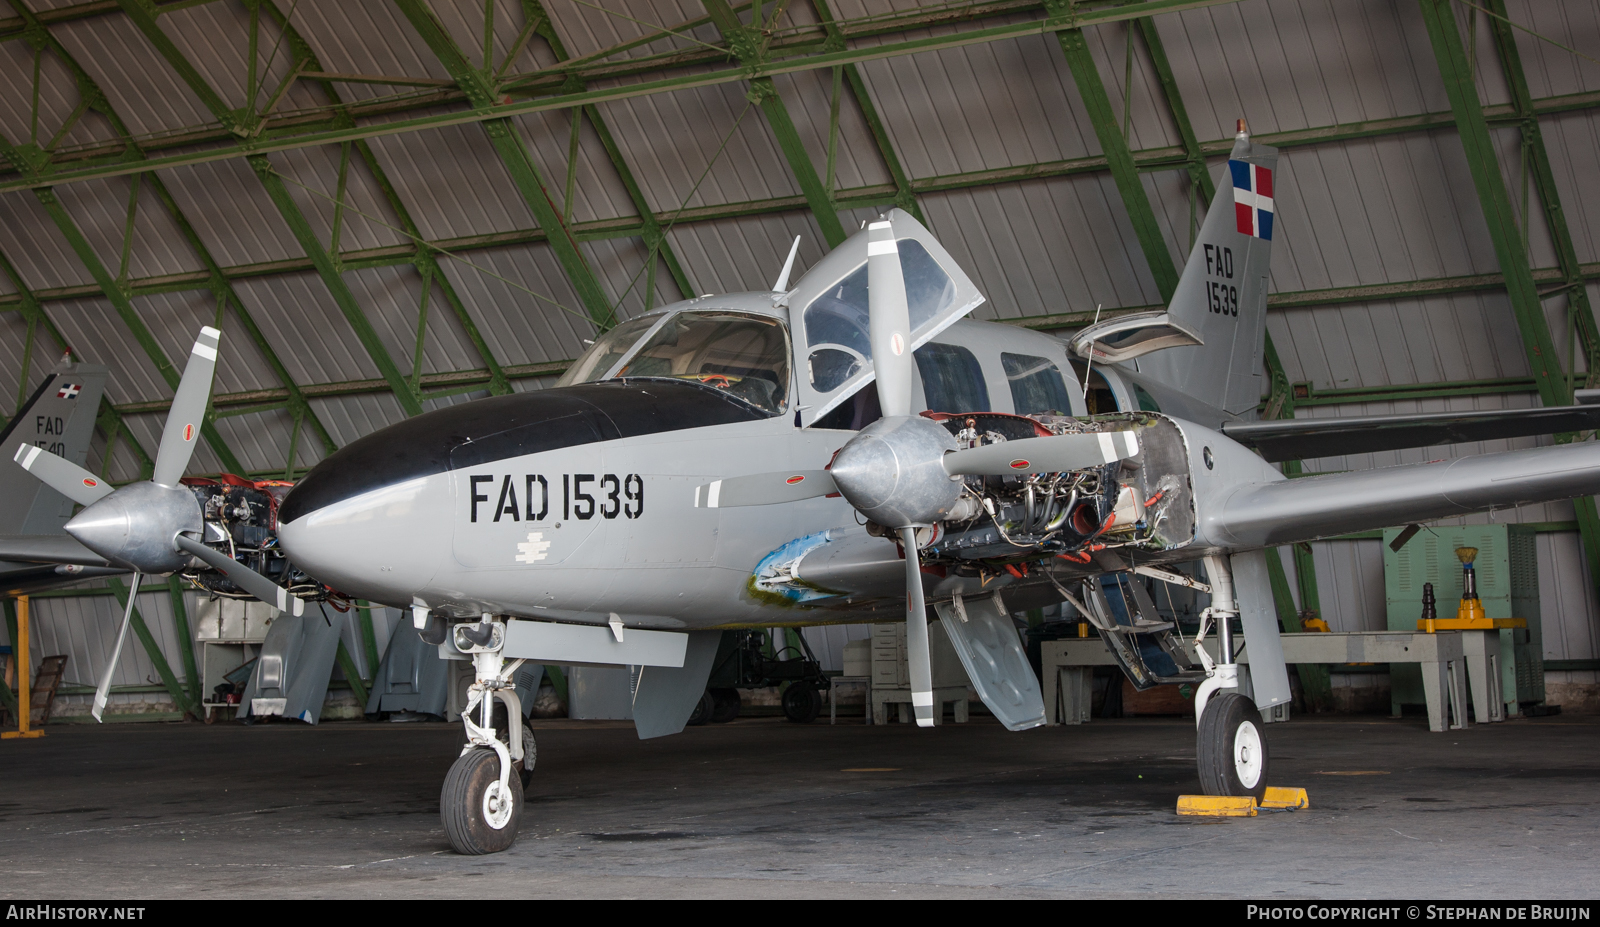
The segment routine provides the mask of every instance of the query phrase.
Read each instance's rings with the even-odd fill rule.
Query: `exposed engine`
[[[292,594],[308,601],[324,601],[332,599],[342,607],[343,597],[294,567],[279,546],[276,532],[278,507],[293,486],[292,482],[276,480],[254,481],[224,473],[219,479],[186,478],[182,482],[195,496],[200,505],[204,523],[204,543],[283,586]],[[196,587],[218,597],[252,599],[251,595],[223,574],[196,560],[180,574]]]
[[[963,495],[947,520],[918,533],[923,562],[994,569],[1051,555],[1073,563],[1088,564],[1094,552],[1115,547],[1157,551],[1180,547],[1192,539],[1194,512],[1181,433],[1166,417],[1148,413],[1122,413],[1085,419],[1049,414],[1021,416],[995,413],[929,414],[952,432],[960,449],[1067,433],[1103,433],[1108,439],[1131,428],[1139,440],[1140,451],[1135,457],[1084,470],[1011,476],[966,476]],[[869,525],[873,533],[893,534]]]

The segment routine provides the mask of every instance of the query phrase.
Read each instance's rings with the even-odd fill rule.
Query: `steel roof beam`
[[[653,248],[660,255],[681,295],[688,297],[697,292],[665,234],[662,222],[673,223],[674,218],[662,219],[652,210],[597,106],[590,104],[582,109],[599,137],[641,220],[643,238],[648,248]],[[527,17],[539,16],[534,34],[542,38],[558,60],[569,61],[569,56],[540,0],[523,0]],[[654,275],[654,267],[648,271]]]
[[[1600,377],[1600,332],[1597,327],[1540,128],[1504,0],[1487,0],[1490,22],[1503,72],[1512,93],[1513,105],[1521,118],[1520,128],[1524,174],[1531,169],[1544,215],[1566,283],[1567,309],[1571,331],[1575,331],[1585,348],[1586,386],[1593,386]],[[1572,500],[1592,583],[1600,588],[1600,512],[1592,495]],[[1524,238],[1533,218],[1523,209]],[[1569,368],[1569,393],[1578,371]],[[1541,306],[1537,321],[1546,325]],[[1525,246],[1521,253],[1527,258]]]
[[[838,247],[847,237],[828,188],[822,181],[770,76],[752,76],[747,98],[760,107],[829,248]],[[748,68],[758,67],[765,59],[767,53],[760,40],[759,29],[746,27],[725,0],[701,0],[712,22],[729,45],[730,53]],[[760,18],[760,7],[753,15]]]
[[[1424,18],[1486,222],[1541,401],[1544,406],[1559,406],[1572,402],[1572,385],[1563,372],[1556,347],[1549,331],[1542,304],[1483,111],[1471,68],[1450,0],[1419,0]],[[1600,588],[1600,518],[1592,496],[1573,500],[1592,583]],[[1574,435],[1557,435],[1557,442],[1571,441]],[[1531,223],[1531,216],[1524,216],[1523,223]]]
[[[114,435],[126,435],[125,439],[140,465],[140,478],[148,478],[153,472],[153,459],[132,435],[127,432],[122,420],[122,415],[103,393],[97,415],[97,423],[108,442],[102,466],[102,473],[114,448]],[[0,270],[10,279],[20,298],[20,309],[26,318],[38,325],[42,325],[62,352],[71,351],[69,343],[44,311],[43,307],[26,285],[14,266],[4,254],[0,254]],[[162,400],[169,408],[171,400]]]
[[[328,454],[336,448],[324,426],[298,393],[298,388],[242,302],[229,284],[226,276],[205,245],[181,211],[158,174],[151,172],[143,176],[184,237],[206,268],[204,274],[207,287],[230,305],[251,339],[290,394],[290,404],[297,414],[309,420]],[[120,134],[127,134],[126,126],[111,108],[97,84],[50,32],[41,18],[36,17],[24,4],[13,2],[14,6],[36,35],[68,69],[77,81],[80,93],[100,111]],[[145,154],[134,145],[124,153],[124,158],[142,158]],[[131,295],[141,295],[127,280],[121,280],[121,289]]]
[[[793,48],[795,57],[635,83],[618,82],[599,90],[587,90],[498,105],[489,112],[477,109],[356,126],[340,126],[290,137],[277,137],[274,130],[217,150],[191,152],[152,162],[152,168],[198,163],[453,125],[486,121],[524,114],[636,97],[666,91],[689,89],[949,48],[954,48],[1144,16],[1239,2],[1235,0],[1150,0],[1133,8],[1117,6],[1087,10],[1076,7],[1070,16],[1007,24],[981,29],[955,30],[913,40],[866,45],[837,52],[813,53],[810,45]],[[569,78],[565,72],[552,72],[551,89],[558,89]],[[62,171],[51,182],[66,182],[79,176]],[[899,24],[894,31],[920,27],[920,20]],[[114,165],[98,165],[91,171],[99,175],[115,169]],[[221,126],[231,125],[227,112],[216,115]],[[592,80],[602,75],[582,73],[578,76]],[[194,144],[198,139],[186,136],[184,144]],[[120,0],[126,6],[140,0]]]
[[[909,177],[905,171],[857,66],[853,63],[840,66],[883,160],[890,173],[896,191],[895,204],[909,213],[921,223],[927,224]],[[845,48],[845,39],[826,0],[811,0],[828,36],[828,51]],[[827,180],[837,203],[839,191],[832,189],[833,177]]]
[[[1486,17],[1492,28],[1504,75],[1512,93],[1512,105],[1520,118],[1518,126],[1525,146],[1523,153],[1526,167],[1530,169],[1560,265],[1570,286],[1567,292],[1569,315],[1575,320],[1577,332],[1585,348],[1587,386],[1600,382],[1600,336],[1582,276],[1572,237],[1563,209],[1513,30],[1508,20],[1504,0],[1486,0],[1488,10],[1494,15]],[[1532,220],[1525,214],[1523,221],[1525,225]]]
[[[1065,57],[1129,219],[1163,303],[1170,301],[1178,283],[1179,275],[1138,172],[1127,140],[1117,122],[1113,107],[1081,30],[1064,30],[1055,34]],[[1064,0],[1052,0],[1051,5],[1065,7]]]
[[[569,217],[562,215],[515,122],[507,116],[482,119],[486,134],[520,194],[542,229],[552,250],[588,315],[601,332],[616,323],[616,313],[567,224]],[[395,0],[401,11],[479,113],[492,114],[502,108],[497,105],[497,89],[491,82],[492,76],[474,68],[424,0]]]
[[[400,246],[420,272],[429,275],[462,327],[489,372],[488,390],[495,395],[503,395],[512,391],[500,365],[449,279],[441,270],[433,249],[425,244],[419,229],[366,139],[353,142],[356,151],[413,244]],[[288,41],[296,60],[318,68],[323,67],[313,49],[272,0],[261,0],[262,7],[274,20]],[[329,99],[337,102],[341,99],[330,81],[322,81],[322,89]],[[335,254],[339,267],[350,269],[359,269],[345,260],[344,254]],[[420,388],[414,377],[413,388]]]
[[[421,406],[415,391],[411,389],[341,275],[333,257],[318,239],[309,222],[264,154],[254,154],[247,158],[271,199],[382,376],[391,383],[396,398],[408,415],[421,414]],[[249,111],[232,111],[161,28],[156,19],[156,12],[149,0],[119,0],[122,9],[180,77],[222,124],[247,137],[253,128]]]

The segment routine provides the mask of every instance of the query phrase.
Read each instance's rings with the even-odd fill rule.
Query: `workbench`
[[[1291,664],[1418,664],[1422,671],[1430,730],[1436,732],[1466,727],[1468,657],[1465,636],[1470,633],[1482,638],[1482,632],[1440,632],[1379,631],[1344,633],[1297,633],[1280,635],[1285,661]],[[1077,724],[1089,721],[1093,667],[1118,665],[1099,637],[1044,641],[1041,647],[1041,678],[1048,724]],[[1481,641],[1473,641],[1474,675],[1484,680],[1484,694],[1478,697],[1495,705],[1489,687],[1496,674],[1487,664],[1487,653]],[[1249,663],[1248,647],[1238,635],[1236,661],[1247,667]],[[1206,651],[1215,659],[1218,651],[1215,639],[1205,642]]]

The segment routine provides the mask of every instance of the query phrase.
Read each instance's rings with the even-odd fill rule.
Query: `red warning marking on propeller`
[[[798,484],[804,481],[805,477],[802,475],[795,475],[787,478],[785,482],[790,485]]]
[[[1009,462],[1009,467],[1015,470],[1022,470],[1026,469],[1030,466],[1030,462],[1025,459],[1016,459]]]
[[[90,488],[96,488],[99,484],[97,480],[89,477],[82,478],[83,485]]]
[[[194,434],[194,425],[190,424],[186,424],[183,434],[183,440],[187,442],[193,440]]]

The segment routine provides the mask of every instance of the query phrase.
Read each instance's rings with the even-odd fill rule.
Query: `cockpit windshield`
[[[778,319],[751,314],[722,310],[676,312],[636,349],[631,348],[660,316],[644,317],[614,329],[596,343],[561,381],[562,386],[612,377],[645,377],[693,380],[727,392],[774,416],[784,411],[788,399],[790,349],[785,328]],[[623,330],[640,323],[648,323],[627,333]],[[611,368],[623,358],[627,361],[613,372]]]

